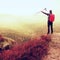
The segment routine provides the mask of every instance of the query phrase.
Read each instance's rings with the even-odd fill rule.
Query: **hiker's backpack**
[[[54,22],[55,18],[55,15],[54,14],[50,14],[50,19],[49,17],[50,22]]]

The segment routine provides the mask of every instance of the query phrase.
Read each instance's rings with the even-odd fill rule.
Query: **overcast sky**
[[[52,9],[56,11],[60,8],[58,7],[60,3],[60,1],[58,0],[0,0],[0,14],[7,14],[20,15],[32,15],[39,11],[43,9],[43,8]]]

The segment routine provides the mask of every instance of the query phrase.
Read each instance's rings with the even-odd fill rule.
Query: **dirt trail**
[[[51,41],[49,45],[49,49],[48,53],[43,60],[60,60],[60,33],[55,33],[51,35]]]

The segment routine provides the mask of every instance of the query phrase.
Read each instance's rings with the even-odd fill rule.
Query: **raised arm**
[[[42,13],[48,16],[49,14],[42,11],[41,10]]]

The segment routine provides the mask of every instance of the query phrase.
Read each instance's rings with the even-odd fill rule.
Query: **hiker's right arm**
[[[42,11],[41,10],[42,13],[48,16],[49,14]]]

